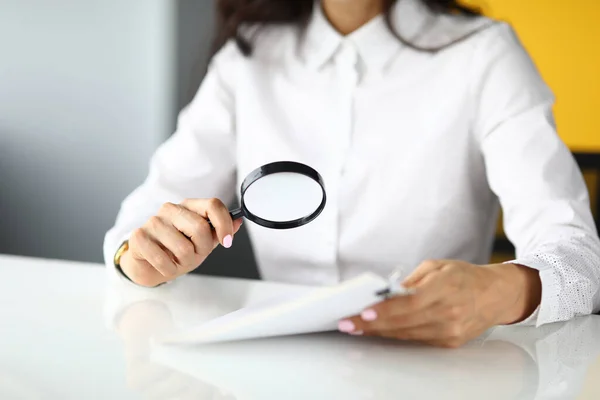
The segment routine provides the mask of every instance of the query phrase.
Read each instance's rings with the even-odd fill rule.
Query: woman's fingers
[[[230,214],[226,206],[219,199],[192,199],[183,201],[182,206],[189,210],[194,212],[210,222],[214,228],[218,242],[222,244],[225,248],[229,248],[232,246],[234,231],[234,224]]]
[[[358,331],[369,332],[395,331],[401,329],[410,329],[429,324],[451,323],[462,318],[463,309],[457,305],[462,300],[461,293],[457,293],[455,281],[461,277],[455,268],[446,268],[441,263],[436,265],[432,264],[424,265],[429,271],[426,275],[422,276],[414,286],[416,293],[403,296],[397,296],[377,304],[363,311],[360,315],[352,317],[340,322],[340,330],[349,333]]]
[[[442,327],[438,324],[434,323],[430,323],[425,325],[404,329],[397,329],[393,330],[381,331],[377,332],[377,335],[382,337],[398,339],[399,340],[414,340],[425,341],[438,339],[440,335],[440,330]]]
[[[413,286],[427,275],[433,271],[440,269],[445,265],[445,261],[441,260],[426,260],[419,265],[402,283],[403,287],[409,288],[413,287]]]
[[[185,270],[186,270],[198,263],[198,256],[195,250],[194,244],[188,239],[169,221],[165,221],[159,217],[153,217],[150,219],[152,228],[150,232],[154,240],[169,251],[173,256],[176,263]]]
[[[123,272],[128,278],[139,285],[147,287],[154,287],[166,281],[167,278],[153,266],[134,248],[130,247],[129,251],[125,252],[121,259],[120,265]]]
[[[399,324],[404,323],[408,325],[412,325],[417,324],[425,318],[434,318],[435,316],[430,311],[431,307],[445,297],[451,294],[450,287],[446,286],[443,280],[444,274],[438,271],[435,271],[423,279],[422,284],[417,290],[415,294],[394,297],[377,304],[363,311],[360,316],[356,316],[349,319],[356,328],[363,331],[386,330],[397,328]]]
[[[176,277],[178,273],[178,269],[170,254],[151,237],[145,229],[138,229],[130,236],[130,249],[135,259],[147,262],[165,278],[170,279]]]
[[[368,336],[375,336],[399,340],[412,341],[416,341],[440,347],[457,347],[478,335],[471,335],[464,323],[458,322],[448,322],[439,320],[437,321],[426,318],[419,321],[415,320],[415,326],[406,326],[402,328],[397,328],[373,331],[365,330],[360,330],[360,327],[353,332],[347,333]]]
[[[483,331],[476,334],[469,334],[461,325],[446,325],[434,323],[433,323],[405,329],[371,332],[360,332],[354,335],[367,336],[373,336],[405,341],[414,341],[436,347],[451,348],[457,348],[480,335]]]
[[[214,233],[207,220],[197,213],[189,209],[182,205],[167,203],[161,209],[158,214],[162,218],[170,222],[170,224],[180,232],[181,237],[189,243],[193,245],[193,252],[205,258],[215,248],[214,237]]]
[[[238,219],[233,221],[234,233],[234,235],[238,232],[243,224],[243,219],[241,218]]]
[[[354,331],[373,332],[385,331],[409,328],[435,322],[439,322],[443,317],[444,313],[440,311],[444,308],[444,305],[437,306],[432,304],[408,312],[404,310],[393,311],[395,307],[401,308],[403,302],[398,301],[394,302],[393,299],[388,301],[391,313],[386,315],[381,311],[381,304],[369,308],[362,312],[361,315],[349,318],[340,322],[340,330],[344,332],[350,333]]]
[[[428,324],[439,320],[435,308],[426,308],[418,312],[411,313],[397,316],[390,317],[385,325],[383,323],[380,329],[377,325],[371,326],[365,326],[362,330],[369,331],[380,331],[412,328]]]

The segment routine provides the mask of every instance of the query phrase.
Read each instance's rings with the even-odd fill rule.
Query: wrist
[[[528,318],[537,308],[541,302],[541,281],[538,270],[515,264],[498,264],[489,266],[495,277],[498,289],[496,293],[498,297],[500,307],[496,324],[499,325],[508,325],[520,322]]]
[[[151,288],[156,287],[166,282],[156,270],[139,265],[139,261],[135,259],[130,251],[127,250],[122,253],[119,266],[123,275],[128,279],[134,283],[141,286]]]

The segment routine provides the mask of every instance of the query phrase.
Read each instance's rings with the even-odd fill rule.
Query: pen
[[[396,296],[401,296],[412,295],[416,293],[416,289],[407,289],[401,285],[401,276],[400,269],[396,269],[388,278],[388,287],[384,289],[377,292],[376,293],[377,296],[388,298]]]

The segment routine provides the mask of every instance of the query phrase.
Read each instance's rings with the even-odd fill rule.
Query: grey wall
[[[103,234],[112,224],[121,201],[146,175],[148,161],[154,149],[173,132],[176,112],[190,100],[203,76],[213,21],[212,0],[0,0],[0,252],[42,257],[101,262]],[[255,272],[236,271],[235,266],[250,260],[248,239],[235,240],[238,249],[212,258],[204,270],[233,275],[255,275]],[[230,265],[228,273],[221,265]]]
[[[145,175],[147,159],[155,147],[165,138],[171,127],[174,107],[174,67],[172,53],[174,5],[162,0],[57,0],[47,1],[25,0],[0,0],[0,183],[2,200],[0,251],[21,254],[81,260],[100,260],[100,242],[120,199]]]
[[[0,0],[0,252],[69,259],[100,261],[102,235],[111,224],[120,201],[146,174],[148,158],[157,145],[165,139],[172,128],[176,106],[175,71],[175,2],[161,0]]]

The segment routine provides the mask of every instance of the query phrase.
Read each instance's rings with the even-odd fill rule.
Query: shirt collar
[[[313,12],[309,22],[306,28],[301,46],[302,55],[307,65],[313,69],[319,69],[333,56],[343,39],[342,35],[333,28],[324,14],[320,2],[315,2]]]
[[[389,30],[382,15],[378,16],[351,34],[344,36],[335,30],[326,17],[319,2],[317,2],[305,33],[302,45],[303,56],[306,63],[310,68],[319,69],[325,65],[335,54],[343,42],[349,42],[357,51],[360,58],[369,69],[381,70],[390,59],[394,56],[401,46],[400,42]]]
[[[307,65],[313,69],[320,69],[334,56],[338,49],[344,41],[350,42],[356,49],[360,58],[367,68],[381,72],[391,60],[404,45],[392,33],[388,28],[383,15],[378,16],[354,32],[344,37],[330,24],[321,7],[321,3],[317,1],[306,29],[301,47],[302,56]],[[397,32],[405,39],[418,46],[426,48],[434,48],[442,46],[481,28],[491,22],[486,18],[479,18],[467,19],[456,17],[435,15],[419,0],[399,0],[391,11],[391,19]]]

